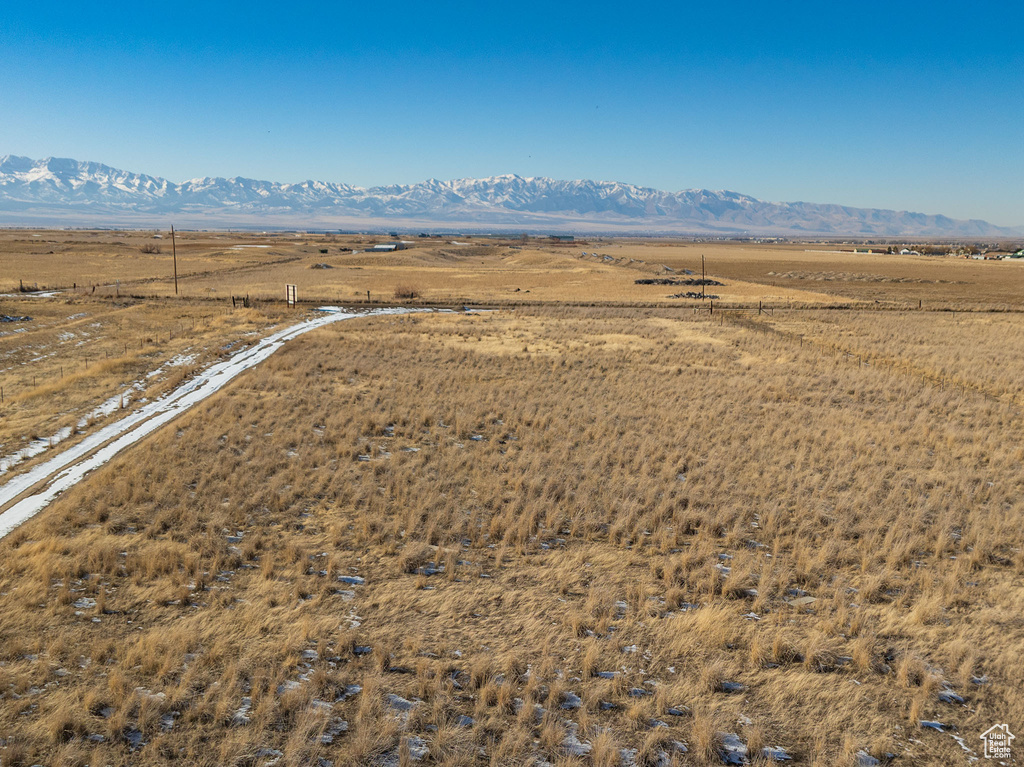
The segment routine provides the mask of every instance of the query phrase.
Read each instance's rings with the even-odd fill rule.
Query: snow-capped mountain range
[[[584,180],[566,181],[512,175],[367,188],[316,181],[289,184],[242,178],[199,178],[179,183],[94,163],[58,158],[38,160],[10,155],[0,158],[0,225],[150,226],[169,222],[184,226],[222,227],[237,226],[296,227],[433,227],[525,231],[813,235],[979,237],[1015,236],[1024,233],[1024,229],[999,227],[980,220],[954,220],[945,216],[824,204],[767,202],[735,192],[697,189],[669,192],[622,183]]]

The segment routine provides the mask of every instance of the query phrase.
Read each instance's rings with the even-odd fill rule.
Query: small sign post
[[[286,284],[286,299],[288,307],[295,307],[297,300],[297,286],[292,284]]]
[[[175,234],[173,224],[171,227],[172,251],[173,261],[174,277],[175,295],[178,295],[178,279],[176,263],[176,253]]]

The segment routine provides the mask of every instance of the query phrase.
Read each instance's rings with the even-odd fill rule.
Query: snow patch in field
[[[387,694],[387,705],[391,708],[397,711],[408,712],[412,710],[417,704],[417,703],[401,697],[395,694]]]
[[[965,739],[953,733],[947,733],[956,741],[962,750],[968,754],[968,762],[971,763],[977,762],[979,759],[975,751],[966,745]]]
[[[411,736],[406,739],[406,744],[411,758],[416,761],[421,761],[425,759],[429,753],[429,749],[427,743],[422,737],[416,736]]]
[[[953,704],[964,704],[964,699],[959,695],[949,688],[945,688],[939,692],[938,699],[942,702]]]
[[[580,697],[574,693],[566,690],[563,694],[563,701],[561,704],[561,708],[566,710],[573,709],[577,709],[581,707],[582,701]]]
[[[131,751],[136,751],[145,745],[142,732],[137,729],[129,727],[121,735],[128,744]]]
[[[575,723],[571,723],[568,728],[562,742],[562,746],[570,755],[577,756],[585,756],[589,755],[592,749],[592,745],[587,742],[581,741],[578,736],[578,725]]]
[[[18,464],[44,452],[54,445],[70,436],[71,430],[68,426],[49,437],[32,440],[29,445],[0,459],[0,476]]]
[[[723,750],[722,759],[726,764],[744,764],[748,762],[747,755],[748,751],[747,747],[735,733],[719,733],[719,737],[722,743]]]
[[[238,726],[243,726],[249,724],[250,718],[248,715],[252,705],[252,699],[249,697],[243,697],[241,700],[241,705],[234,713],[232,717],[232,724]]]
[[[777,746],[767,746],[762,748],[761,752],[764,757],[773,761],[790,761],[794,758],[784,749]]]
[[[283,755],[282,751],[275,749],[260,748],[256,754],[256,758],[265,760],[262,764],[266,767],[277,764],[277,763]]]
[[[155,377],[165,372],[168,368],[185,366],[192,363],[196,358],[196,354],[185,354],[184,353],[175,356],[159,367],[146,374],[147,379]]]
[[[339,718],[335,718],[329,723],[321,736],[321,743],[330,745],[338,735],[348,730],[348,721]]]

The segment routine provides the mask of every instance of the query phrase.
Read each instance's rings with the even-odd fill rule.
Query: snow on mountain
[[[369,188],[313,180],[288,184],[238,177],[194,178],[180,184],[95,163],[59,158],[38,160],[10,155],[0,158],[0,221],[6,223],[71,220],[99,225],[147,221],[171,216],[221,225],[267,224],[324,225],[339,221],[384,225],[383,219],[432,224],[458,223],[492,228],[585,230],[589,227],[621,231],[872,235],[1011,236],[1021,232],[978,221],[957,221],[944,216],[830,205],[767,202],[735,192],[698,189],[669,192],[622,183],[585,180],[565,181],[508,174],[479,179],[429,180],[409,186],[397,185]]]

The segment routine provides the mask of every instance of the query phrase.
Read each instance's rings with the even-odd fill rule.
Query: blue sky
[[[521,3],[511,6],[445,2],[335,3],[134,2],[4,4],[0,16],[0,155],[67,156],[181,181],[196,176],[244,176],[278,181],[327,180],[367,186],[508,173],[621,181],[673,191],[689,188],[731,189],[769,200],[827,202],[938,213],[1008,225],[1024,225],[1024,4],[1012,2],[763,3]]]

